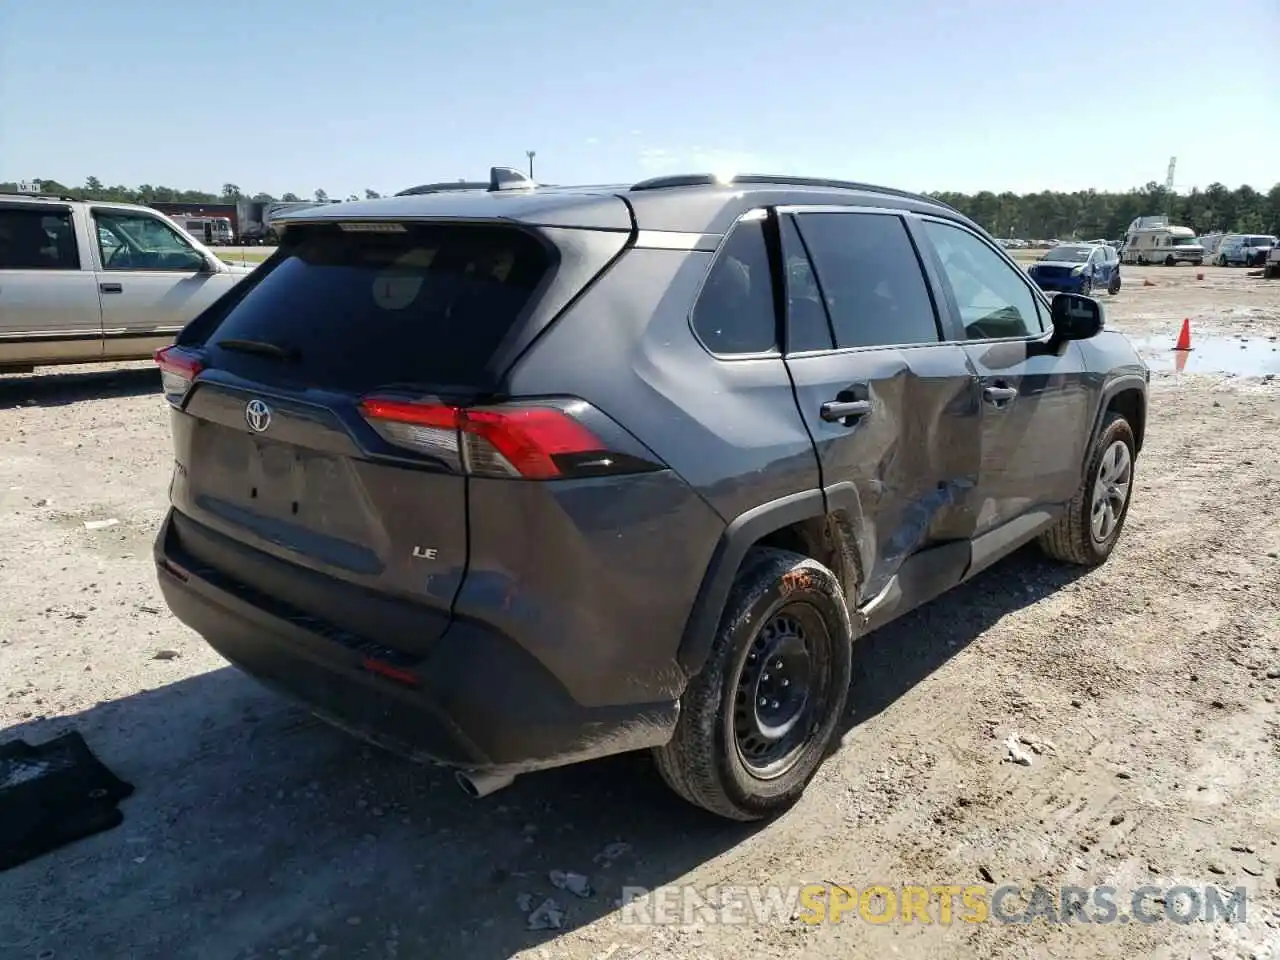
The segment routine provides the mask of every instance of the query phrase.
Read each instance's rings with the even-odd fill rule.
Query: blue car
[[[1115,248],[1108,245],[1082,244],[1062,244],[1050,250],[1028,269],[1029,274],[1044,291],[1077,293],[1090,296],[1097,290],[1104,290],[1113,295],[1121,289],[1120,262]]]

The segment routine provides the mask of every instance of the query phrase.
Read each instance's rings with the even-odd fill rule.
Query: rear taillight
[[[203,367],[199,359],[176,345],[155,351],[154,358],[161,372],[162,390],[167,400],[172,403],[180,402]]]
[[[563,408],[572,408],[573,400],[559,406],[551,404],[515,404],[478,408],[468,408],[371,396],[361,402],[361,413],[386,442],[440,459],[472,474],[541,480],[654,468],[653,464],[626,453],[616,451]]]

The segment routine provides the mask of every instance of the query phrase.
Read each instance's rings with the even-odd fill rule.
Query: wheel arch
[[[749,551],[759,545],[788,550],[816,560],[833,570],[849,598],[856,595],[865,562],[858,548],[857,523],[862,514],[855,486],[850,483],[839,483],[829,488],[801,491],[748,510],[727,525],[715,549],[698,592],[678,648],[677,659],[686,676],[692,677],[703,669],[733,584]]]
[[[1138,374],[1120,376],[1107,384],[1101,392],[1088,444],[1085,449],[1081,467],[1082,476],[1087,472],[1091,452],[1104,427],[1107,415],[1113,412],[1120,413],[1129,423],[1134,435],[1135,453],[1140,452],[1144,444],[1147,416],[1147,387],[1145,379]]]

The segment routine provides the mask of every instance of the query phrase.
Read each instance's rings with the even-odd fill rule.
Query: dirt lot
[[[1186,316],[1201,347],[1186,369],[1154,376],[1150,430],[1128,528],[1109,565],[1081,577],[1025,552],[862,643],[853,711],[843,745],[795,811],[765,827],[724,826],[669,797],[642,756],[533,776],[478,804],[466,799],[446,774],[387,757],[320,724],[233,671],[163,609],[149,553],[164,506],[170,459],[166,415],[149,367],[0,378],[0,735],[36,742],[75,727],[114,770],[137,786],[122,826],[6,873],[0,880],[0,955],[6,958],[503,957],[635,958],[828,957],[1280,957],[1280,379],[1235,374],[1280,371],[1280,283],[1250,279],[1243,270],[1125,269],[1126,289],[1108,301],[1110,324],[1143,339],[1162,368],[1172,365],[1165,347]],[[785,916],[763,925],[626,926],[614,906],[623,886],[764,884],[883,884],[1206,885],[1249,890],[1246,922],[1142,925],[870,924],[850,914],[843,923],[813,926]],[[554,896],[566,909],[564,930],[528,932],[520,898]],[[588,874],[595,891],[584,899],[551,888],[550,869]],[[1030,767],[1003,762],[1013,732],[1038,743]],[[85,521],[119,521],[91,531]]]

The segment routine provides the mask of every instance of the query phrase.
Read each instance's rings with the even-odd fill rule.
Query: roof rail
[[[457,190],[485,190],[490,185],[486,182],[462,181],[425,184],[411,187],[394,194],[399,197]]]
[[[76,202],[76,198],[69,196],[46,194],[35,194],[12,191],[0,191],[0,196],[9,197],[16,197],[24,199],[67,202]]]
[[[650,178],[634,184],[630,189],[634,191],[661,189],[688,186],[704,186],[746,184],[809,187],[875,192],[952,208],[941,200],[918,193],[870,184],[833,179],[796,176],[760,174],[742,174],[723,177],[712,174],[679,174]]]

